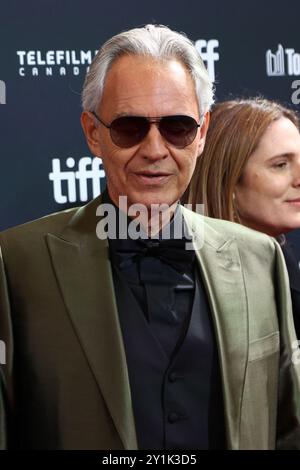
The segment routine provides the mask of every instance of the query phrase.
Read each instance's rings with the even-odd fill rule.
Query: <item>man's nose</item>
[[[170,154],[166,145],[166,142],[160,133],[157,123],[151,123],[150,128],[148,133],[145,137],[141,144],[140,151],[143,158],[148,159],[153,161],[163,159],[167,157]]]

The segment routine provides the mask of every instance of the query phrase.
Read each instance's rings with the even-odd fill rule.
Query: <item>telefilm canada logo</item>
[[[17,50],[16,53],[18,60],[18,72],[20,77],[35,76],[77,76],[88,71],[90,65],[98,50],[50,50],[46,51],[38,50]]]
[[[219,46],[219,42],[217,39],[203,40],[205,39],[200,39],[195,41],[195,46],[204,62],[207,68],[208,73],[211,81],[215,82],[215,62],[219,61],[219,54],[216,50]]]
[[[4,81],[0,80],[0,104],[6,104],[6,85]]]
[[[32,76],[56,76],[77,75],[87,72],[94,57],[98,51],[94,50],[50,50],[46,51],[38,50],[17,50],[16,52],[19,64],[18,72],[21,77]],[[206,40],[200,39],[194,43],[206,66],[211,80],[215,81],[215,62],[219,60],[219,54],[216,50],[219,46],[219,41],[215,39]]]
[[[52,159],[52,170],[49,174],[49,179],[53,184],[53,196],[56,203],[61,204],[80,202],[84,202],[96,197],[102,192],[105,185],[105,173],[103,168],[102,161],[100,158],[83,157],[79,159],[76,169],[76,162],[74,158],[68,157],[64,163],[58,158]]]

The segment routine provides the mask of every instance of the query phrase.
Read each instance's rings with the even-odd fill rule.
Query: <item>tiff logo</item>
[[[0,364],[2,365],[6,364],[6,346],[4,341],[0,340]]]
[[[266,53],[266,70],[268,76],[285,76],[286,74],[290,76],[295,75],[300,75],[300,54],[295,52],[295,49],[291,48],[284,48],[280,43],[276,52],[274,53],[269,49]]]
[[[6,104],[6,85],[4,81],[0,80],[0,104]]]
[[[214,50],[219,47],[219,41],[215,39],[207,40],[200,39],[195,42],[195,46],[203,60],[206,64],[209,76],[211,81],[215,82],[215,62],[219,60],[219,53]]]
[[[90,197],[94,198],[101,193],[101,179],[105,179],[105,173],[102,167],[102,162],[100,158],[82,157],[78,162],[78,170],[74,170],[76,161],[71,157],[66,160],[66,165],[69,170],[61,170],[61,162],[59,158],[52,159],[52,172],[49,173],[49,180],[53,182],[53,192],[55,201],[60,204],[76,202],[77,201],[86,202],[89,198],[88,182],[91,181],[92,190],[92,194]]]

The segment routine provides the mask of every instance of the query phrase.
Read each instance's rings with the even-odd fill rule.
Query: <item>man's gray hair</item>
[[[85,111],[96,111],[101,100],[106,76],[113,63],[120,57],[127,54],[130,55],[147,56],[159,60],[166,60],[175,59],[181,62],[186,68],[192,77],[195,84],[195,90],[198,98],[200,115],[206,113],[210,108],[213,103],[213,85],[201,58],[193,43],[184,34],[173,31],[166,26],[149,24],[143,27],[132,29],[114,36],[106,42],[98,52],[94,59],[86,76],[82,93],[82,106]]]

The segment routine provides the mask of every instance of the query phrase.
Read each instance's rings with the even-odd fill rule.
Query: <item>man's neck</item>
[[[130,220],[135,222],[135,224],[140,226],[147,238],[159,238],[160,232],[165,231],[174,219],[174,215],[178,206],[179,200],[170,205],[161,203],[162,204],[152,204],[150,207],[145,205],[136,203],[137,204],[128,205],[127,196],[119,196],[117,203],[110,197],[108,189],[106,189],[105,202],[113,204],[120,212]]]

